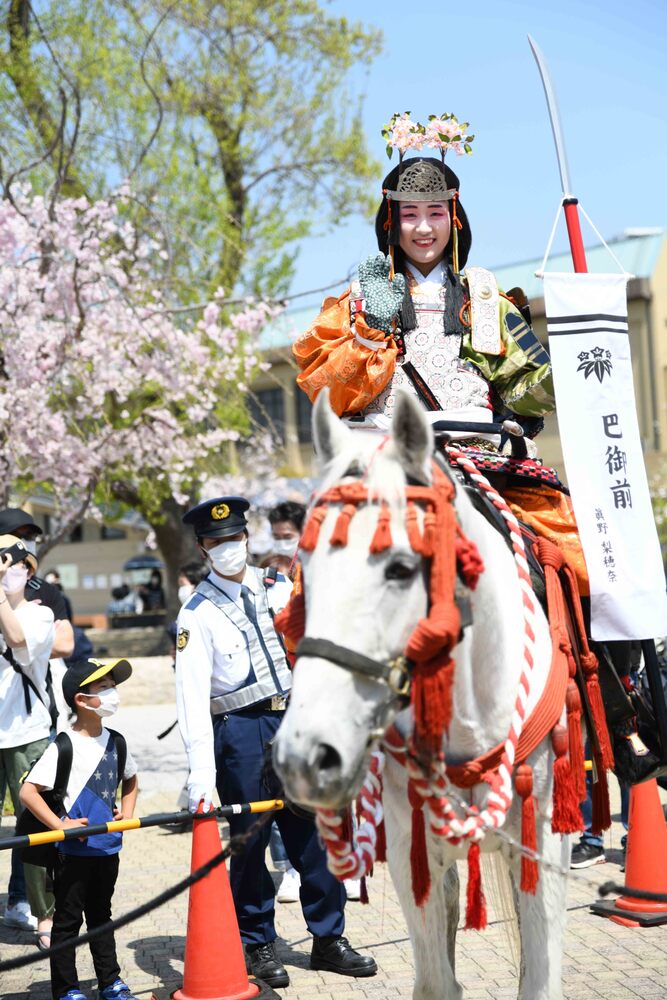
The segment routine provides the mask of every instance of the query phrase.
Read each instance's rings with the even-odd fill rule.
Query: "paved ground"
[[[569,919],[564,970],[564,1000],[631,1000],[667,997],[667,926],[648,930],[630,929],[589,914],[588,905],[596,896],[596,886],[609,879],[624,880],[619,868],[621,825],[615,821],[607,842],[609,863],[580,872],[569,883]],[[357,981],[308,970],[309,940],[298,904],[277,905],[279,952],[293,981],[284,994],[286,1000],[335,1000],[355,997],[410,998],[412,994],[412,959],[402,917],[384,864],[370,883],[370,905],[347,904],[347,932],[353,945],[375,956],[381,972],[372,979]],[[186,769],[177,729],[159,744],[154,737],[174,719],[172,672],[167,658],[135,661],[135,674],[120,690],[123,705],[114,723],[126,734],[139,765],[142,789],[138,813],[142,815],[175,808]],[[184,895],[118,932],[117,941],[123,975],[139,997],[149,999],[153,990],[170,991],[181,985],[188,898]],[[183,878],[189,869],[191,836],[158,828],[126,833],[119,882],[114,902],[117,917]],[[490,927],[484,933],[460,933],[456,967],[468,1000],[501,1000],[516,996],[516,975],[503,922],[492,913]],[[0,996],[9,1000],[42,1000],[50,997],[48,966],[43,961],[21,970],[0,974]],[[0,958],[5,959],[36,951],[31,936],[0,925]],[[89,953],[85,947],[78,953],[83,989],[91,999],[97,996]],[[0,851],[0,910],[5,906],[9,855]],[[12,835],[4,822],[1,835]]]

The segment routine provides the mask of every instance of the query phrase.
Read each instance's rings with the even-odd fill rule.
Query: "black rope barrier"
[[[0,963],[0,972],[5,972],[31,965],[49,958],[73,947],[78,948],[100,935],[123,927],[168,902],[205,877],[220,864],[225,862],[232,854],[238,853],[272,816],[272,812],[265,812],[245,833],[232,838],[227,846],[197,870],[168,889],[115,920],[110,920],[88,932],[75,938],[69,938],[48,949],[41,950],[36,953],[15,958]]]
[[[642,900],[667,904],[667,894],[637,889],[631,887],[619,885],[612,881],[608,881],[598,887],[598,896],[605,897],[611,895],[617,895]]]

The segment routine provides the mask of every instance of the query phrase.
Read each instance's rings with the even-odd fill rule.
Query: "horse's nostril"
[[[315,761],[317,769],[321,771],[329,771],[340,770],[342,763],[339,753],[331,746],[327,744],[319,744]]]

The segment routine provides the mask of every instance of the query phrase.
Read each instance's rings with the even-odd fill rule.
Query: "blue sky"
[[[469,123],[476,136],[473,157],[452,158],[451,164],[461,179],[461,200],[470,218],[474,240],[469,263],[490,267],[542,256],[561,195],[557,163],[540,76],[526,38],[530,32],[545,55],[560,107],[573,191],[606,239],[622,233],[627,227],[667,226],[667,3],[663,0],[558,0],[547,5],[536,0],[478,0],[473,5],[425,0],[334,0],[328,5],[335,13],[383,27],[386,50],[370,67],[355,70],[354,81],[365,93],[365,129],[373,152],[388,166],[379,129],[394,111],[410,110],[415,118],[425,121],[429,114],[450,111]],[[349,266],[376,249],[370,222],[358,218],[325,237],[303,241],[292,290],[297,293],[343,277]],[[566,249],[563,223],[554,249]],[[585,243],[596,242],[593,233],[584,225]]]

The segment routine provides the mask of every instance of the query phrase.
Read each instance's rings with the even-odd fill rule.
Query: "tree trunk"
[[[178,573],[180,566],[201,558],[192,529],[182,524],[182,516],[190,506],[181,506],[174,499],[170,498],[163,503],[161,510],[163,518],[159,523],[152,523],[159,549],[165,565],[165,589],[167,593],[168,620],[176,619],[180,606],[177,595],[178,587]]]

